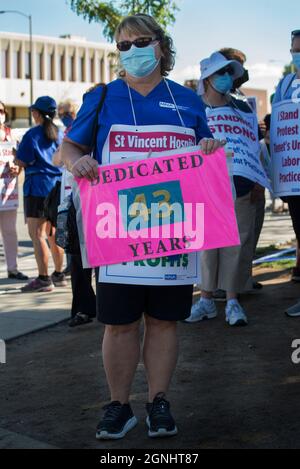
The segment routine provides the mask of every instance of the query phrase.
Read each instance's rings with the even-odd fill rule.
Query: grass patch
[[[291,269],[295,267],[295,261],[283,260],[282,261],[278,261],[274,262],[260,264],[259,266],[255,266],[257,267],[265,269],[266,268],[273,269],[277,269],[277,270],[281,269],[288,270],[286,269]]]
[[[255,257],[258,258],[264,257],[269,255],[274,254],[282,250],[274,245],[270,245],[270,246],[256,249],[256,253]]]

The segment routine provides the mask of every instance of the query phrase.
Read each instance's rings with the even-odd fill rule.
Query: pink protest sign
[[[190,149],[167,153],[165,156],[99,167],[99,183],[95,185],[84,179],[76,179],[77,189],[73,193],[76,208],[81,210],[80,230],[84,240],[84,257],[90,267],[102,266],[171,256],[223,247],[238,245],[240,242],[225,154],[224,150],[219,150],[213,155],[207,156],[202,154],[196,146]]]

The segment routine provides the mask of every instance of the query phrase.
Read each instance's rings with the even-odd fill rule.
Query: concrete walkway
[[[19,289],[23,284],[6,280],[6,268],[3,250],[0,240],[0,338],[7,341],[54,325],[69,318],[70,314],[71,296],[70,287],[62,289],[55,289],[52,293],[30,294],[22,294]],[[290,217],[286,214],[282,215],[274,215],[267,211],[265,223],[260,242],[261,247],[284,244],[295,238]],[[18,215],[18,230],[20,243],[19,256],[19,269],[33,279],[36,274],[36,265],[31,241],[28,239],[27,228],[24,223],[24,218],[21,208]],[[53,269],[52,263],[50,266],[50,273]]]
[[[0,339],[8,341],[16,338],[54,325],[70,317],[71,293],[70,285],[68,288],[57,288],[52,293],[28,294],[22,294],[20,289],[25,283],[12,281],[7,279],[6,265],[3,251],[3,247],[0,239]],[[36,275],[36,264],[31,241],[29,239],[24,221],[22,210],[18,213],[19,255],[19,270],[33,279]],[[55,270],[51,261],[49,272]]]

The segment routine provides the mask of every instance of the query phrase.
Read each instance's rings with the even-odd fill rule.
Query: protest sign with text
[[[274,195],[278,197],[300,195],[300,104],[289,100],[277,103],[273,107],[272,111],[271,130],[271,143],[272,171]]]
[[[220,150],[213,155],[206,156],[201,153],[198,146],[189,149],[166,153],[161,156],[143,160],[127,162],[99,167],[99,184],[93,185],[84,179],[77,179],[73,192],[75,206],[80,213],[79,220],[79,230],[82,236],[82,255],[84,264],[91,267],[112,265],[127,262],[134,262],[171,256],[178,256],[183,254],[239,244],[239,236],[224,149]]]
[[[209,127],[215,138],[226,139],[227,143],[226,149],[230,150],[234,153],[233,164],[233,176],[241,176],[270,189],[270,183],[264,169],[260,159],[261,150],[258,133],[258,121],[255,113],[248,113],[229,107],[222,107],[220,108],[206,109]]]
[[[17,178],[10,175],[10,168],[13,163],[14,159],[13,152],[13,143],[0,143],[0,211],[4,211],[17,209],[19,201],[18,194],[18,189]]]

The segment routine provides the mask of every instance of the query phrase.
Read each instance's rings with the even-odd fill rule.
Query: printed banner
[[[150,152],[154,153],[179,150],[185,148],[194,146],[196,143],[194,130],[175,126],[136,126],[138,127],[119,125],[114,125],[111,130],[103,150],[103,163],[113,163],[130,158],[141,158],[141,155],[146,155]]]
[[[227,143],[226,150],[234,152],[233,167],[233,172],[234,176],[242,176],[271,190],[270,184],[260,159],[261,150],[258,133],[258,122],[256,114],[247,113],[227,107],[213,109],[207,108],[206,112],[208,120],[209,127],[215,138],[226,139]]]
[[[79,226],[84,238],[83,263],[91,267],[105,266],[129,262],[137,262],[165,257],[176,256],[194,252],[239,244],[239,236],[224,149],[220,150],[213,155],[204,156],[197,146],[186,150],[171,152],[159,157],[99,167],[99,184],[93,185],[84,179],[77,179],[73,193],[75,206],[81,207],[82,222]]]
[[[13,143],[0,143],[0,211],[4,211],[17,209],[19,204],[18,191],[18,187],[17,178],[10,176],[10,167],[13,163],[14,159],[13,152]]]
[[[300,104],[288,100],[273,105],[271,124],[271,144],[272,166],[273,185],[274,193],[276,197],[300,195],[300,108]]]
[[[171,285],[173,286],[199,284],[201,281],[200,262],[201,252],[190,254],[185,254],[160,258],[137,261],[133,263],[125,263],[107,266],[100,268],[99,281],[104,283],[141,284],[157,286],[160,285]]]
[[[125,160],[141,160],[147,158],[150,152],[160,153],[184,147],[188,145],[193,146],[197,144],[194,130],[180,126],[160,125],[143,126],[113,125],[111,129],[103,150],[102,157],[103,164],[118,163]],[[173,265],[165,266],[164,257],[156,259],[154,264],[149,259],[145,264],[127,263],[123,264],[106,266],[99,269],[99,281],[105,283],[135,284],[144,285],[179,285],[200,283],[200,252],[186,254],[187,259],[183,266]],[[126,150],[125,154],[123,144]]]

